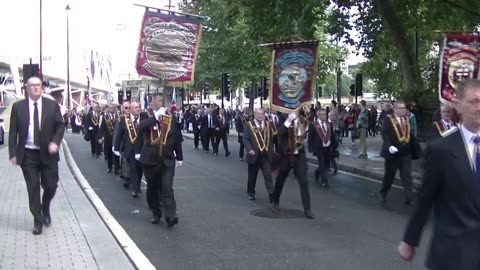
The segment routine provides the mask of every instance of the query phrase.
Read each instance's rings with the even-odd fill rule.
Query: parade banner
[[[439,96],[440,102],[447,104],[451,104],[452,97],[455,97],[457,92],[458,87],[464,79],[471,78],[480,79],[479,69],[480,45],[480,38],[479,33],[447,33],[444,42],[443,48],[440,59],[439,80]]]
[[[284,43],[276,44],[273,52],[271,72],[270,86],[271,108],[276,111],[287,113],[293,112],[301,106],[311,102],[313,95],[313,80],[315,76],[316,67],[317,49],[318,42],[314,41],[310,42]]]
[[[161,13],[147,10],[143,18],[140,39],[137,52],[136,67],[138,74],[148,76],[164,79],[169,83],[193,83],[195,61],[201,34],[201,24],[200,19],[192,17]]]

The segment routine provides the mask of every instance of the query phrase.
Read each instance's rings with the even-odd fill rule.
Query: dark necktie
[[[474,149],[475,167],[475,179],[478,185],[479,183],[480,185],[480,136],[476,136],[474,139],[474,143],[475,145]]]
[[[446,129],[449,130],[450,128],[450,124],[446,124]]]
[[[134,124],[136,130],[138,127],[138,116],[135,116],[134,119]]]
[[[34,145],[36,146],[40,146],[40,127],[39,120],[38,103],[36,102],[34,102],[34,117],[33,115],[34,125],[33,135]]]

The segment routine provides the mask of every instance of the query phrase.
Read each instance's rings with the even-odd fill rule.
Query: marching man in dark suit
[[[398,248],[398,252],[404,260],[411,261],[415,253],[415,249],[419,244],[423,228],[429,216],[430,208],[433,208],[433,229],[426,264],[427,268],[434,270],[480,270],[480,258],[479,254],[480,246],[480,80],[468,79],[458,88],[457,97],[452,99],[456,109],[463,119],[461,127],[448,130],[440,139],[431,141],[426,150],[425,167],[422,185],[418,195],[417,203],[407,224],[403,239]]]
[[[248,108],[246,107],[247,108],[243,108],[243,112],[238,112],[235,119],[235,127],[237,131],[238,135],[238,141],[240,144],[239,153],[240,161],[244,161],[244,150],[243,137],[244,131],[247,121],[249,121]]]
[[[400,170],[400,174],[405,196],[405,204],[408,206],[413,198],[412,187],[412,179],[411,175],[412,165],[412,145],[415,145],[416,138],[412,134],[409,120],[406,116],[407,110],[405,102],[401,100],[397,100],[394,105],[394,115],[387,115],[382,126],[382,136],[383,142],[380,155],[385,159],[385,171],[381,189],[378,195],[379,199],[384,202],[393,182],[397,170]]]
[[[258,171],[261,170],[264,178],[265,184],[269,197],[270,203],[272,203],[273,195],[273,184],[271,164],[273,152],[272,143],[272,131],[268,121],[265,120],[265,112],[263,108],[260,108],[255,111],[253,119],[245,124],[243,136],[243,143],[247,152],[246,157],[246,161],[248,164],[248,176],[247,193],[249,200],[255,200],[255,189]]]
[[[192,125],[192,131],[194,135],[194,147],[197,151],[199,145],[200,139],[200,124],[202,116],[200,115],[198,110],[194,107],[192,107],[191,111],[190,109],[190,114],[188,122]]]
[[[222,140],[225,153],[226,157],[227,157],[231,154],[228,148],[228,132],[229,126],[227,117],[225,113],[225,109],[219,109],[219,114],[214,117],[215,133],[215,140],[213,150],[214,148],[214,154],[218,156],[218,155],[220,140]]]
[[[434,137],[442,137],[443,134],[451,129],[455,128],[457,126],[456,125],[452,120],[453,111],[452,107],[446,104],[441,104],[440,107],[441,119],[437,121],[433,122],[433,133]]]
[[[144,167],[147,184],[147,199],[148,205],[153,214],[151,221],[154,224],[158,223],[162,216],[162,212],[160,206],[161,201],[164,208],[165,218],[168,227],[172,227],[179,222],[176,212],[176,203],[174,195],[173,184],[176,166],[181,166],[183,162],[183,158],[182,143],[183,139],[180,128],[176,124],[175,116],[167,114],[167,109],[163,107],[164,103],[164,98],[163,93],[157,92],[152,95],[152,107],[149,111],[149,118],[141,121],[138,135],[143,136],[143,147],[138,144],[136,146],[136,157]]]
[[[318,109],[317,112],[317,119],[309,125],[308,140],[308,149],[313,155],[317,157],[318,163],[318,167],[315,171],[315,180],[318,184],[319,178],[321,178],[322,187],[327,188],[328,184],[327,171],[331,162],[332,153],[332,149],[336,149],[338,146],[338,141],[335,134],[334,130],[332,129],[332,125],[327,119],[326,109]]]
[[[51,222],[50,208],[50,204],[56,192],[59,175],[58,176],[59,147],[65,131],[65,125],[60,110],[59,105],[54,101],[41,96],[43,92],[42,81],[37,77],[30,77],[27,82],[27,87],[28,97],[13,104],[11,113],[9,135],[9,152],[10,162],[21,167],[25,180],[29,197],[29,207],[34,219],[34,223],[33,234],[37,235],[42,233],[43,225],[50,226]],[[43,187],[43,195],[40,199],[41,187]]]
[[[212,148],[214,148],[215,138],[215,130],[214,117],[212,108],[208,108],[206,113],[203,117],[201,123],[201,134],[203,150],[206,152],[209,152],[209,146],[211,142]]]
[[[113,145],[113,138],[114,128],[117,121],[116,109],[113,104],[108,104],[107,110],[101,116],[99,125],[98,140],[99,144],[103,143],[104,147],[104,153],[106,157],[107,161],[107,173],[112,173],[112,168],[115,162],[115,174],[117,174],[119,169],[118,167],[118,163],[114,161],[114,156],[112,147]]]
[[[299,116],[295,113],[291,113],[285,121],[281,120],[278,128],[278,132],[277,136],[278,140],[278,153],[280,156],[279,166],[280,168],[275,182],[275,186],[273,196],[273,210],[278,212],[280,197],[285,182],[291,169],[293,168],[295,177],[297,177],[300,188],[302,203],[303,204],[305,217],[312,220],[315,217],[311,211],[311,206],[307,175],[307,161],[304,144],[306,133],[306,118]]]
[[[72,128],[72,133],[77,134],[79,134],[82,127],[81,118],[81,117],[77,111],[76,112],[76,108],[73,108],[73,110],[72,114],[70,118],[70,124]]]
[[[100,113],[100,109],[98,104],[94,102],[89,112],[87,113],[85,126],[86,128],[86,133],[87,131],[90,138],[91,150],[92,156],[99,158],[101,151],[101,145],[96,138],[98,137],[98,133]]]
[[[118,156],[120,156],[120,149],[123,149],[123,153],[128,164],[129,169],[128,178],[123,178],[126,180],[124,186],[127,190],[131,185],[133,189],[132,197],[137,198],[140,192],[141,180],[143,173],[141,164],[135,159],[134,146],[138,137],[138,132],[140,120],[140,105],[136,102],[132,102],[130,105],[130,114],[126,114],[120,118],[120,120],[115,140],[114,153]]]

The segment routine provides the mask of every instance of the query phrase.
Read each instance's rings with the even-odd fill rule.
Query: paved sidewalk
[[[130,262],[74,179],[67,165],[62,151],[59,166],[60,181],[56,194],[51,206],[52,224],[49,228],[44,227],[43,234],[36,236],[32,234],[33,218],[28,207],[28,198],[26,187],[20,167],[14,167],[8,161],[8,150],[4,147],[0,152],[0,197],[3,201],[0,205],[0,269],[88,269],[134,269]]]
[[[368,137],[367,139],[368,159],[358,158],[361,152],[361,147],[358,140],[355,140],[355,144],[353,146],[350,137],[344,137],[339,147],[340,156],[338,165],[340,170],[347,172],[352,173],[379,180],[382,180],[384,172],[384,159],[380,157],[380,151],[382,143],[381,135],[377,135],[374,137]],[[421,180],[422,172],[422,160],[413,161],[412,168],[412,176],[418,185]],[[311,153],[307,153],[307,156],[311,162],[317,164],[317,159]],[[235,137],[239,136],[235,129],[230,129],[230,137]],[[193,133],[182,132],[185,138],[193,139]],[[236,139],[232,140],[230,138],[229,143],[238,143]],[[400,182],[399,171],[396,175],[396,180]]]

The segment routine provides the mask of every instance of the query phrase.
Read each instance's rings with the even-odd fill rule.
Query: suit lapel
[[[448,137],[447,145],[458,145],[458,147],[452,147],[452,151],[453,161],[457,164],[453,166],[461,176],[459,179],[451,179],[457,181],[464,181],[464,183],[458,183],[466,186],[466,192],[473,195],[468,196],[475,200],[480,206],[480,196],[478,196],[480,190],[478,186],[475,182],[475,177],[474,172],[467,148],[464,141],[460,130],[457,130],[456,132]]]
[[[42,109],[41,113],[40,128],[40,132],[41,134],[44,129],[43,126],[44,128],[46,121],[47,109],[46,102],[45,98],[41,97],[42,101]],[[54,121],[54,119],[51,120]]]
[[[30,121],[29,103],[29,99],[28,97],[24,99],[25,104],[24,105],[25,118],[26,120],[24,128],[25,132],[25,140],[26,140],[28,136],[28,132]]]

